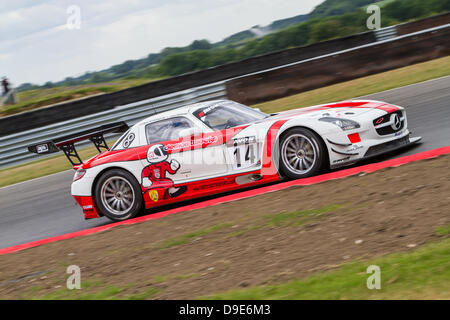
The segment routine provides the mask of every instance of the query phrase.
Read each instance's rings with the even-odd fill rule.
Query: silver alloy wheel
[[[113,176],[106,180],[103,184],[101,190],[101,197],[102,203],[108,211],[115,215],[124,215],[128,213],[132,208],[134,204],[135,199],[135,195],[132,186],[129,181],[122,177],[118,176]]]
[[[311,141],[311,139],[301,134],[292,134],[285,139],[282,145],[281,151],[281,155],[284,163],[287,168],[292,172],[298,174],[307,174],[314,166],[317,160],[318,150],[316,144]]]

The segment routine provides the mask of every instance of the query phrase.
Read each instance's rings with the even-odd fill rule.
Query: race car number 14
[[[256,137],[246,137],[242,138],[234,139],[234,143],[228,148],[232,162],[234,170],[239,170],[247,168],[253,166],[257,161],[257,148]]]

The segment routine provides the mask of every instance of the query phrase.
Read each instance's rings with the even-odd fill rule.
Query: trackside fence
[[[0,137],[0,168],[3,168],[32,161],[43,157],[29,152],[28,153],[27,146],[40,142],[53,139],[113,122],[120,121],[124,121],[130,126],[154,114],[173,109],[186,105],[198,102],[217,99],[221,99],[226,97],[225,82],[216,83],[181,91],[174,93],[138,102],[116,107],[110,110],[57,123],[34,129],[25,131],[2,137]],[[110,135],[106,138],[113,138],[115,135]],[[89,142],[84,142],[84,144],[89,144]]]

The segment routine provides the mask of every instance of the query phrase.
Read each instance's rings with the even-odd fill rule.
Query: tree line
[[[220,45],[211,43],[207,40],[197,40],[185,47],[166,48],[157,54],[149,54],[146,58],[137,60],[130,60],[100,72],[87,73],[79,78],[67,78],[63,81],[56,83],[47,82],[43,87],[50,87],[58,85],[70,85],[107,82],[118,79],[151,78],[159,78],[178,75],[241,60],[252,57],[290,48],[301,46],[367,31],[366,22],[368,15],[363,7],[373,2],[373,0],[327,0],[317,7],[309,14],[307,19],[303,16],[293,17],[302,22],[259,38],[254,38],[245,31],[232,36],[229,41],[220,42]],[[382,27],[450,11],[450,0],[387,0],[380,2],[381,9]],[[30,89],[38,87],[31,84],[23,84],[20,89]],[[280,24],[289,23],[289,19],[284,19]]]

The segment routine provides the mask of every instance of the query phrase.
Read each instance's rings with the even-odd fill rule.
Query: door
[[[155,178],[160,177],[163,179],[171,179],[175,185],[211,178],[227,174],[228,168],[225,157],[223,144],[219,136],[213,133],[203,133],[201,129],[191,120],[184,116],[176,116],[156,121],[145,125],[145,137],[148,145],[146,157],[141,157],[141,162],[144,167],[150,167]]]

